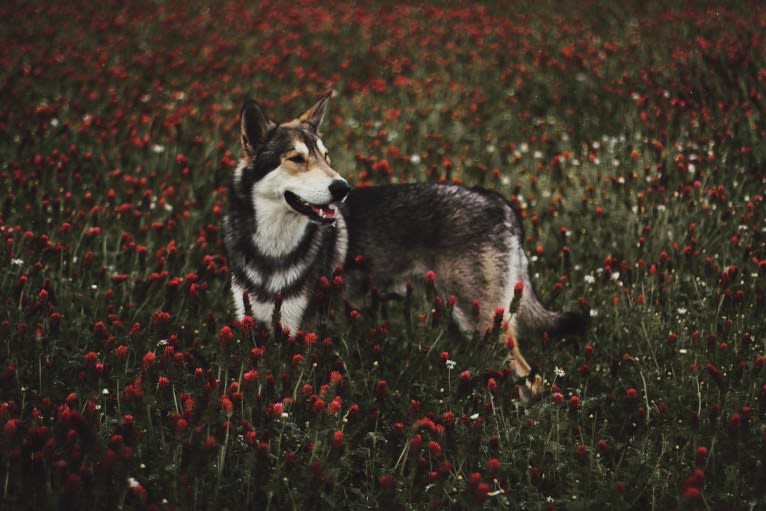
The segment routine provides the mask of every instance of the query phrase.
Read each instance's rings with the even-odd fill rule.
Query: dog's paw
[[[519,385],[519,396],[522,403],[526,405],[540,396],[543,390],[543,379],[538,373],[524,378],[524,382]]]

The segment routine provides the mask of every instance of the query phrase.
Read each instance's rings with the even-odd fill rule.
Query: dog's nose
[[[342,179],[333,180],[329,186],[329,190],[332,196],[335,201],[344,201],[350,191],[350,187],[346,181]]]

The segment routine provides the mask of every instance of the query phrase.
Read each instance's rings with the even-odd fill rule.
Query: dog
[[[259,322],[270,324],[275,311],[275,296],[279,295],[281,325],[295,332],[313,312],[311,302],[319,279],[343,265],[349,291],[375,287],[385,293],[404,293],[408,282],[432,270],[433,286],[441,296],[457,298],[451,314],[458,329],[469,334],[477,327],[475,308],[478,300],[480,329],[494,324],[497,307],[503,307],[510,333],[517,339],[543,334],[560,337],[585,331],[584,315],[549,311],[538,301],[530,283],[521,224],[510,203],[494,191],[451,185],[421,184],[386,185],[355,189],[331,166],[331,159],[319,131],[332,93],[327,93],[298,118],[278,125],[269,119],[255,101],[246,101],[240,113],[241,143],[244,155],[235,169],[229,191],[229,210],[224,220],[224,236],[231,272],[231,289],[238,318],[249,312]],[[532,371],[515,342],[508,357],[511,370],[520,381],[525,380],[521,394],[525,400],[541,391],[542,378]],[[515,296],[517,311],[509,314]]]

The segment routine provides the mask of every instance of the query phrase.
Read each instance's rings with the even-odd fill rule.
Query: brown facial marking
[[[282,155],[282,164],[285,171],[292,175],[309,172],[321,172],[330,177],[335,177],[337,173],[330,166],[328,153],[320,154],[320,148],[316,146],[311,147],[297,137],[293,137],[293,149],[287,152]]]

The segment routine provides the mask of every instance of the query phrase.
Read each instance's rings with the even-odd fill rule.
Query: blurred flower
[[[695,452],[695,462],[697,466],[703,465],[707,459],[708,451],[707,447],[703,446],[698,446]]]
[[[579,462],[583,462],[586,460],[587,456],[587,449],[585,445],[581,443],[576,446],[575,451],[575,455],[577,459]]]
[[[580,405],[580,398],[575,395],[570,397],[569,402],[569,409],[572,411],[579,409]]]
[[[388,385],[387,381],[383,380],[378,380],[375,386],[374,393],[376,399],[381,400],[385,399],[388,393]]]
[[[150,351],[145,354],[142,361],[142,367],[145,371],[150,369],[153,367],[156,360],[156,354]]]
[[[339,450],[343,449],[344,445],[344,433],[341,431],[335,431],[332,435],[331,444],[334,450]]]
[[[440,458],[442,455],[442,448],[440,444],[436,441],[432,440],[428,442],[428,449],[432,457],[436,458]]]

